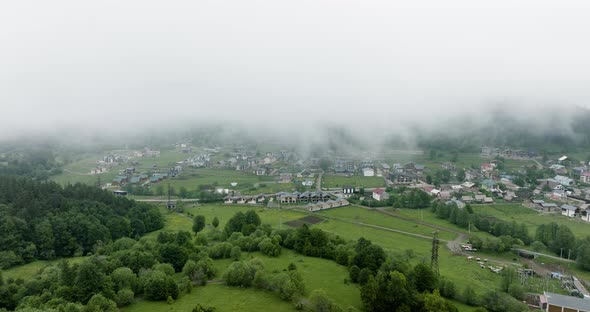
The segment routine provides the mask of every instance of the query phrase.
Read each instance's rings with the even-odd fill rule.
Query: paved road
[[[166,199],[133,199],[138,202],[158,203],[165,203],[169,201]],[[200,200],[198,199],[190,199],[187,198],[183,199],[178,199],[174,200],[174,198],[172,201],[191,202],[196,202]]]
[[[316,184],[316,189],[317,191],[321,191],[322,190],[321,187],[322,180],[323,174],[323,172],[320,172],[317,179]]]
[[[565,262],[574,263],[576,262],[574,260],[570,260],[547,254],[531,251],[522,249],[514,248],[511,250],[524,252],[526,253],[533,254],[537,256],[542,256],[557,260]]]

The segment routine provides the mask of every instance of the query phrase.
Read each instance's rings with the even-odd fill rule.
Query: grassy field
[[[317,214],[349,220],[355,222],[359,222],[381,226],[399,230],[423,235],[428,236],[432,236],[432,234],[436,229],[434,228],[395,218],[385,215],[375,210],[369,210],[354,206],[349,206],[336,209],[327,210]],[[453,240],[457,235],[447,231],[439,231],[439,238],[447,240]]]
[[[41,270],[48,266],[53,265],[57,263],[62,260],[57,260],[45,261],[43,260],[35,261],[24,265],[13,267],[7,270],[2,271],[2,275],[4,279],[18,279],[20,278],[26,281],[29,279]],[[78,263],[82,261],[88,257],[74,257],[66,259],[71,263]]]
[[[184,187],[190,190],[197,190],[201,186],[208,185],[212,185],[229,189],[242,190],[252,187],[256,184],[265,182],[266,181],[272,181],[274,177],[264,176],[257,176],[251,172],[223,169],[217,169],[202,168],[198,169],[188,169],[180,175],[175,178],[173,178],[160,183],[169,184],[178,190],[180,187]],[[231,186],[232,181],[238,183],[236,187]]]
[[[370,177],[356,176],[348,177],[344,176],[324,175],[322,178],[322,188],[340,188],[344,186],[363,187],[369,188],[380,187],[385,187],[385,182],[383,177]]]
[[[519,223],[523,223],[527,225],[530,234],[534,236],[537,227],[542,224],[553,222],[566,225],[570,228],[576,237],[581,238],[590,235],[590,224],[577,220],[563,216],[560,214],[541,214],[531,209],[525,207],[519,204],[509,204],[499,205],[473,205],[474,211],[491,215],[503,220],[510,221],[515,221]]]
[[[437,218],[435,214],[430,211],[430,209],[407,209],[389,208],[388,211],[392,213],[397,214],[403,217],[406,217],[422,221],[426,223],[446,228],[467,234],[469,234],[469,230],[460,227],[449,222],[448,220]],[[482,232],[474,229],[470,232],[476,235],[481,238],[490,238],[494,236],[486,232]]]
[[[130,166],[129,164],[115,165],[107,172],[99,175],[89,175],[90,170],[96,168],[96,162],[104,156],[108,154],[126,154],[130,151],[108,151],[98,154],[92,154],[86,155],[82,158],[65,166],[62,174],[52,177],[53,180],[61,184],[76,183],[95,184],[100,176],[102,184],[111,182],[113,178],[119,175],[119,170],[123,169]],[[162,150],[160,156],[155,158],[138,158],[132,159],[139,162],[139,165],[135,167],[137,172],[146,172],[153,169],[154,164],[159,170],[163,172],[174,166],[176,162],[186,159],[189,155],[180,153],[174,150]]]

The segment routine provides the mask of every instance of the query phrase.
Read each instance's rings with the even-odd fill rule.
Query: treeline
[[[411,189],[404,187],[395,188],[387,187],[386,192],[391,196],[386,200],[379,201],[372,199],[372,192],[365,192],[363,188],[360,195],[355,195],[349,199],[350,202],[370,207],[388,207],[417,209],[429,207],[432,200],[431,196],[422,190],[418,189]],[[360,200],[361,196],[365,196],[363,200]]]
[[[40,259],[49,259],[85,255],[92,251],[95,245],[124,237],[139,237],[146,233],[162,228],[164,224],[163,216],[156,207],[117,197],[107,191],[80,184],[63,187],[53,182],[40,182],[27,178],[7,176],[0,176],[0,267],[4,268]]]
[[[431,206],[431,210],[438,218],[445,219],[454,224],[463,228],[467,228],[471,227],[472,230],[478,230],[487,232],[499,238],[491,239],[487,238],[483,241],[473,234],[470,240],[475,248],[499,252],[507,251],[511,249],[513,245],[528,245],[533,241],[528,231],[528,229],[524,223],[508,222],[499,219],[492,216],[474,212],[470,205],[466,205],[463,209],[457,207],[455,203],[446,203],[439,201],[434,201]]]
[[[537,229],[535,237],[536,241],[535,244],[538,249],[546,248],[550,251],[561,257],[571,259],[575,259],[579,267],[590,272],[590,236],[581,239],[577,239],[569,227],[552,222],[552,223],[540,225]]]
[[[40,181],[48,179],[52,175],[60,174],[62,171],[61,166],[56,160],[55,152],[50,148],[46,148],[40,147],[40,148],[21,150],[12,153],[0,154],[0,175],[15,175],[32,178]]]

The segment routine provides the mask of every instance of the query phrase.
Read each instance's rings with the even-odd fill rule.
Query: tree
[[[216,228],[219,226],[219,219],[215,216],[213,220],[212,221],[212,225],[215,229]]]
[[[177,285],[173,278],[160,271],[148,271],[140,278],[144,291],[146,298],[152,300],[166,300],[169,296],[173,299],[177,298],[179,294],[179,290]]]
[[[358,281],[359,275],[361,270],[360,269],[357,265],[353,265],[350,269],[349,271],[349,275],[350,279],[353,283],[357,283]]]
[[[167,263],[171,264],[176,272],[180,272],[182,269],[188,258],[188,253],[181,247],[175,244],[171,243],[167,243],[160,246],[159,251],[160,258],[160,262]]]
[[[469,286],[467,286],[464,290],[462,296],[462,301],[468,305],[472,306],[476,306],[479,305],[479,301],[477,295],[473,289]]]
[[[431,292],[438,287],[438,277],[429,266],[424,263],[420,263],[414,267],[414,269],[410,275],[411,282],[413,283],[417,291],[421,293],[425,291]]]
[[[236,246],[234,246],[231,250],[231,252],[230,257],[235,261],[239,261],[241,258],[241,251],[240,247]]]
[[[251,286],[257,269],[248,262],[238,261],[240,262],[234,262],[229,266],[224,275],[224,278],[228,286],[236,286],[247,287]]]
[[[189,194],[189,192],[186,187],[182,186],[181,188],[180,186],[179,192],[179,196],[182,198],[187,198]]]
[[[112,281],[114,286],[114,291],[119,291],[126,288],[131,289],[137,291],[138,289],[138,279],[136,275],[130,268],[126,267],[119,267],[113,271],[110,275]]]
[[[106,298],[101,294],[97,294],[91,297],[83,311],[86,312],[118,312],[117,305],[116,303]]]
[[[118,307],[123,307],[131,304],[134,302],[134,298],[135,294],[132,290],[128,288],[125,288],[118,291],[114,298],[114,300],[116,303]]]
[[[457,175],[456,176],[458,181],[462,182],[465,181],[466,175],[465,169],[462,168],[457,171]]]
[[[337,312],[342,311],[342,308],[335,302],[330,298],[329,298],[327,294],[324,290],[320,289],[316,289],[311,292],[309,298],[309,303],[312,311],[321,312]]]
[[[193,227],[192,225],[193,232],[197,233],[204,229],[204,228],[206,224],[205,216],[201,215],[197,215],[193,220]]]

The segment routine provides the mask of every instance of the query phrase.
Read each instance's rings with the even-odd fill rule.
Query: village
[[[225,204],[243,204],[297,206],[306,206],[311,211],[347,206],[349,197],[377,202],[386,202],[394,188],[420,189],[433,197],[462,208],[469,204],[520,203],[541,213],[548,214],[556,213],[590,223],[590,163],[582,161],[573,161],[566,155],[553,159],[544,159],[532,151],[527,151],[481,147],[480,162],[462,168],[449,159],[436,164],[422,156],[427,165],[411,162],[389,162],[384,159],[366,157],[362,159],[338,157],[303,157],[294,151],[284,150],[262,152],[244,147],[199,147],[186,143],[176,143],[169,153],[174,153],[176,161],[163,162],[160,158],[161,150],[146,148],[118,154],[108,154],[96,161],[96,165],[88,174],[99,176],[115,170],[117,175],[102,186],[122,194],[133,193],[134,188],[149,189],[161,184],[172,184],[188,172],[202,170],[222,170],[226,172],[236,171],[236,177],[242,176],[259,183],[240,183],[236,180],[223,183],[211,183],[202,188],[221,196]],[[519,167],[506,168],[506,161],[519,161],[524,164]],[[252,186],[273,186],[268,190]],[[199,181],[198,177],[195,181],[195,189]]]

